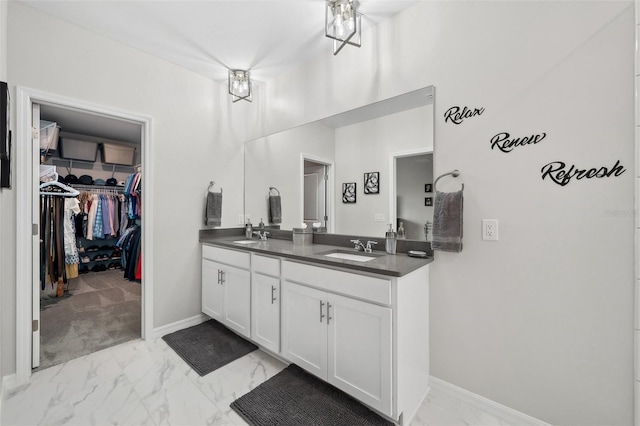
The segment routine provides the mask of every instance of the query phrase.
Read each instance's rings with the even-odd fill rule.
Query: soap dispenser
[[[393,230],[392,228],[392,224],[389,224],[389,228],[387,232],[386,233],[386,253],[391,254],[395,254],[396,252],[397,235],[396,234]]]
[[[252,224],[251,224],[250,220],[248,220],[245,226],[245,238],[250,239],[252,238],[253,232]]]
[[[405,237],[405,230],[403,224],[403,222],[400,222],[398,229],[397,236],[400,239],[404,239]]]

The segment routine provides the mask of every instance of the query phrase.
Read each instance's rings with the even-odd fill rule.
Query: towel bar
[[[460,174],[459,170],[455,169],[457,170],[450,171],[452,172],[445,173],[436,178],[436,179],[434,182],[434,191],[438,190],[437,189],[437,182],[442,178],[446,176],[450,175],[454,177],[458,177]],[[462,183],[462,190],[464,190],[464,183]]]

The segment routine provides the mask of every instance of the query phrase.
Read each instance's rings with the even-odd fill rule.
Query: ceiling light
[[[334,55],[337,55],[343,47],[347,44],[358,47],[361,47],[361,14],[357,12],[357,0],[327,0],[325,11],[325,36],[333,39],[334,47]]]
[[[252,101],[251,96],[252,92],[251,88],[252,84],[250,78],[250,72],[242,70],[229,70],[228,85],[229,94],[232,95],[232,101],[236,102],[243,99],[250,102]]]

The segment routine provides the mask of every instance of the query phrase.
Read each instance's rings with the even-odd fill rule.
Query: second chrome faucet
[[[354,249],[358,251],[363,251],[367,253],[371,253],[372,249],[371,245],[373,244],[374,246],[378,242],[369,240],[366,245],[366,247],[359,239],[355,239],[353,240],[349,240],[355,245]]]

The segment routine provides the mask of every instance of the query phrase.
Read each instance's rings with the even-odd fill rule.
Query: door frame
[[[330,233],[334,232],[335,213],[334,186],[335,162],[331,160],[313,155],[302,153],[300,155],[300,166],[299,179],[300,207],[299,205],[301,222],[304,220],[304,164],[306,160],[316,163],[327,165],[327,173],[328,179],[326,187],[327,189],[326,193],[327,204],[325,207],[329,217],[328,221],[327,232]]]
[[[141,333],[143,339],[153,336],[153,209],[153,177],[151,141],[151,117],[25,87],[16,86],[16,166],[14,184],[16,192],[16,361],[16,384],[25,383],[31,375],[32,357],[32,315],[34,291],[34,254],[32,229],[34,222],[32,215],[33,209],[38,200],[35,184],[38,180],[39,150],[34,147],[34,139],[38,139],[39,129],[33,129],[32,120],[32,112],[33,104],[49,105],[64,108],[80,110],[117,119],[134,122],[141,125],[141,156],[143,181],[145,186],[142,202],[144,214],[141,239],[143,258],[142,264]]]
[[[394,229],[396,227],[397,217],[397,204],[396,200],[397,194],[397,159],[400,158],[411,157],[419,155],[433,154],[434,150],[433,145],[425,147],[401,152],[390,153],[389,158],[389,219],[388,223],[393,224]]]

